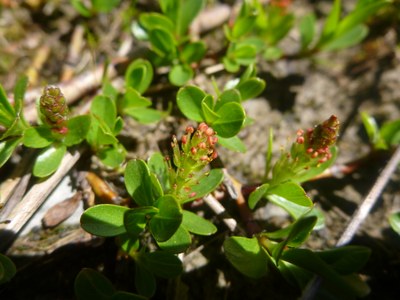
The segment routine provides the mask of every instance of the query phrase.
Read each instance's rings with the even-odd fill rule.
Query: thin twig
[[[383,190],[386,185],[395,171],[400,161],[400,146],[398,146],[396,150],[387,164],[379,176],[374,185],[368,194],[363,202],[359,207],[352,217],[350,222],[341,236],[337,242],[336,246],[342,246],[350,242],[354,236],[358,228],[368,215],[371,209],[377,201]]]
[[[244,232],[244,230],[240,228],[235,219],[231,217],[227,214],[227,212],[224,207],[216,198],[209,194],[203,198],[204,202],[212,209],[217,216],[221,216],[222,220],[232,233],[238,230]]]

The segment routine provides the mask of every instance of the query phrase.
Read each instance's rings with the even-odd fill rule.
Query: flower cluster
[[[61,91],[58,87],[46,86],[40,98],[39,107],[42,119],[42,121],[52,127],[52,130],[60,134],[65,135],[69,129],[65,126],[69,116],[69,110],[64,96]]]
[[[175,135],[173,136],[173,140],[171,144],[174,156],[173,158],[173,162],[176,167],[176,169],[172,167],[169,157],[166,158],[169,167],[170,181],[174,193],[182,198],[187,197],[195,197],[195,193],[191,191],[193,185],[196,185],[201,178],[207,174],[202,171],[206,165],[217,157],[217,153],[215,147],[218,139],[214,130],[204,123],[200,123],[196,131],[191,125],[186,128],[186,134],[182,136],[180,145]]]
[[[318,125],[312,129],[308,129],[305,133],[302,129],[297,132],[298,136],[296,142],[299,144],[304,144],[306,149],[306,153],[312,157],[310,158],[318,158],[318,162],[322,163],[332,158],[329,147],[330,147],[336,143],[339,127],[339,122],[336,116],[332,115],[329,119]]]
[[[287,180],[292,180],[297,181],[308,176],[305,175],[310,168],[320,167],[320,165],[330,160],[332,157],[331,147],[336,143],[339,129],[339,123],[338,119],[334,114],[330,118],[311,129],[305,131],[301,130],[297,130],[297,136],[296,140],[292,145],[289,153],[283,153],[275,165],[273,169],[272,183],[278,183]]]

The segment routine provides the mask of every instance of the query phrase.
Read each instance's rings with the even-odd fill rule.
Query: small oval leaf
[[[130,209],[122,206],[107,204],[101,204],[92,207],[86,210],[82,215],[80,220],[82,228],[86,231],[92,234],[99,236],[107,237],[116,236],[125,233],[126,229],[124,225],[124,213]]]

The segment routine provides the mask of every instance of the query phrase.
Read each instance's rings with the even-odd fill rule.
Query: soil
[[[370,154],[371,148],[361,121],[360,112],[366,112],[375,117],[379,124],[400,118],[400,60],[398,28],[384,18],[372,22],[370,33],[366,40],[360,45],[333,53],[321,53],[311,58],[298,59],[284,58],[275,63],[259,62],[258,75],[268,83],[263,95],[243,103],[247,113],[255,122],[240,132],[240,136],[248,148],[247,153],[234,153],[223,148],[218,149],[219,156],[230,174],[245,185],[259,184],[264,174],[265,156],[270,128],[275,135],[273,157],[277,157],[282,149],[289,146],[297,130],[309,128],[335,114],[341,121],[337,165],[356,161]],[[69,1],[14,1],[0,0],[0,82],[7,92],[11,94],[16,78],[22,74],[30,74],[30,89],[41,88],[47,84],[58,84],[63,78],[72,78],[91,70],[110,59],[120,57],[121,45],[129,45],[127,56],[132,55],[132,49],[142,47],[131,35],[129,13],[136,14],[130,1],[122,1],[121,5],[110,14],[101,14],[89,19],[83,18],[70,6]],[[124,274],[133,268],[131,264],[118,256],[117,248],[112,240],[93,239],[81,236],[71,243],[56,249],[42,245],[55,237],[59,239],[80,228],[61,226],[52,230],[40,228],[17,241],[9,255],[19,270],[12,281],[0,287],[0,299],[74,299],[73,280],[82,267],[91,267],[102,271],[120,290],[134,291],[134,281]],[[228,262],[220,251],[223,240],[230,233],[224,225],[216,220],[219,230],[215,236],[201,239],[196,243],[206,245],[199,255],[193,255],[193,269],[174,280],[159,280],[156,299],[296,299],[302,292],[289,285],[276,274],[256,281],[244,278]],[[361,226],[351,244],[368,246],[372,251],[371,258],[361,272],[372,291],[365,299],[397,299],[400,292],[400,236],[393,231],[388,222],[388,215],[400,209],[400,174],[397,170],[371,212]],[[326,226],[312,235],[306,246],[316,250],[334,247],[354,212],[366,196],[390,157],[390,153],[386,152],[366,160],[354,172],[338,177],[330,177],[305,183],[304,187],[315,203],[324,213]],[[171,116],[157,125],[145,126],[128,119],[121,139],[129,152],[128,157],[148,158],[149,153],[160,150],[166,153],[171,135],[182,131],[188,123],[174,107]],[[156,87],[150,96],[158,107],[166,107],[168,101],[174,99],[177,89],[167,84],[165,75],[161,69],[156,78]],[[267,205],[256,212],[256,220],[278,226],[288,221],[287,215]],[[312,10],[321,15],[326,15],[331,1],[302,1],[293,2],[293,11],[303,14]],[[94,169],[117,188],[114,173],[99,166],[96,160],[84,157],[73,171]],[[214,52],[222,51],[222,29],[218,27],[204,35]],[[72,38],[78,27],[84,28],[78,57],[67,56],[72,46]],[[299,35],[294,31],[282,46],[287,53],[295,46]],[[210,79],[200,73],[193,82],[211,92]],[[233,76],[222,72],[214,74],[217,83],[221,88]],[[21,148],[7,165],[8,170],[18,166],[19,159],[26,153]],[[94,94],[87,94],[74,105],[86,103]],[[10,172],[2,168],[0,178],[5,181]],[[141,8],[149,8],[147,1],[137,1]],[[346,1],[346,9],[356,1]],[[73,66],[70,76],[67,70],[69,65]],[[207,208],[203,208],[207,214],[212,214]]]

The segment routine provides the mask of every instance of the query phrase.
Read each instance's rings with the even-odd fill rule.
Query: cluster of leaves
[[[175,254],[184,252],[192,243],[192,235],[212,235],[218,230],[211,222],[184,208],[184,204],[203,197],[217,188],[223,180],[223,172],[219,169],[205,170],[208,163],[216,157],[214,146],[217,140],[225,147],[244,152],[246,147],[237,136],[242,128],[251,122],[240,103],[261,94],[266,83],[256,76],[254,64],[257,55],[262,52],[265,59],[277,59],[283,55],[278,45],[295,23],[294,17],[280,1],[273,1],[266,7],[255,1],[245,1],[234,24],[224,29],[229,45],[223,61],[226,70],[237,73],[241,66],[247,66],[241,77],[230,82],[222,92],[215,88],[215,97],[195,86],[184,86],[177,92],[177,105],[186,118],[200,123],[198,130],[188,128],[180,143],[173,137],[173,164],[159,153],[152,155],[148,161],[138,159],[129,161],[124,168],[125,187],[133,201],[129,207],[107,204],[97,205],[85,211],[81,219],[82,227],[90,233],[105,237],[115,237],[122,251],[135,262],[135,285],[140,296],[115,290],[103,276],[92,270],[85,269],[76,277],[75,288],[78,298],[83,299],[89,295],[99,295],[99,299],[140,299],[153,296],[156,288],[155,276],[170,278],[182,273],[182,264]],[[194,68],[206,54],[206,46],[202,41],[192,42],[187,32],[190,24],[204,6],[204,1],[174,0],[160,0],[161,13],[142,13],[134,29],[135,35],[151,44],[150,62],[141,58],[132,62],[125,73],[125,90],[119,93],[109,82],[104,82],[102,94],[93,99],[89,114],[70,118],[66,101],[59,88],[46,88],[38,106],[40,118],[37,126],[32,126],[25,121],[22,110],[27,79],[23,78],[15,86],[13,106],[0,85],[0,125],[5,129],[0,139],[0,167],[8,160],[18,145],[42,149],[34,163],[33,172],[35,176],[46,177],[57,169],[68,148],[86,141],[104,164],[113,168],[119,168],[125,160],[126,151],[117,138],[124,125],[123,117],[128,116],[144,124],[158,121],[168,113],[153,109],[151,100],[143,96],[153,81],[153,66],[171,66],[169,81],[178,86],[185,85],[194,75]],[[259,278],[268,274],[272,270],[278,271],[290,282],[303,289],[315,273],[324,279],[324,286],[334,294],[357,296],[365,295],[368,289],[355,274],[367,260],[369,251],[361,247],[344,247],[332,250],[315,252],[300,248],[313,230],[323,227],[323,217],[299,183],[321,173],[333,163],[336,153],[335,142],[339,125],[336,116],[305,132],[300,131],[289,152],[284,152],[271,168],[272,134],[268,151],[265,180],[249,197],[249,207],[253,209],[268,201],[286,210],[293,219],[293,223],[277,231],[257,233],[251,238],[236,236],[230,237],[223,243],[226,256],[235,268],[250,278]],[[359,43],[367,33],[365,20],[384,5],[387,1],[360,0],[352,12],[341,19],[341,0],[336,0],[319,36],[315,35],[316,21],[314,15],[306,16],[300,23],[300,55],[310,55],[322,50],[336,50]],[[369,116],[362,116],[367,130],[376,148],[386,148],[398,142],[399,122],[390,123],[379,129]],[[89,17],[96,13],[111,11],[120,1],[90,1],[90,8],[81,0],[70,1],[82,15]],[[15,272],[6,258],[0,255],[0,282],[8,280]]]
[[[139,17],[139,21],[134,27],[134,32],[137,38],[148,41],[151,45],[151,49],[150,60],[157,66],[172,66],[168,76],[171,83],[178,86],[181,86],[188,82],[194,75],[193,67],[203,58],[206,52],[206,44],[202,41],[191,41],[188,33],[188,29],[191,23],[203,7],[205,1],[201,0],[194,1],[186,0],[174,1],[176,0],[159,0],[162,13],[142,13]]]
[[[230,72],[237,72],[241,66],[246,66],[255,62],[258,54],[262,54],[263,58],[267,60],[276,60],[284,56],[284,51],[279,47],[279,43],[296,24],[294,15],[288,11],[291,1],[273,1],[264,7],[257,1],[248,0],[244,2],[236,19],[231,27],[225,26],[225,34],[230,43],[223,61],[226,70]],[[368,33],[368,27],[364,24],[366,20],[390,1],[381,1],[359,0],[353,10],[346,17],[341,17],[341,0],[335,1],[322,29],[321,34],[317,35],[317,22],[314,14],[307,15],[301,19],[299,23],[300,42],[298,53],[294,55],[299,57],[310,56],[321,51],[332,51],[350,47],[355,45],[362,41]]]
[[[203,123],[195,133],[193,128],[188,128],[187,133],[182,139],[182,144],[180,148],[175,138],[173,142],[174,146],[174,156],[173,161],[176,169],[162,157],[161,153],[155,153],[147,163],[142,160],[130,160],[126,166],[124,174],[126,188],[134,203],[133,208],[107,204],[94,206],[85,211],[81,218],[81,226],[87,231],[96,235],[108,237],[116,236],[122,250],[135,261],[135,285],[140,294],[150,297],[155,291],[155,275],[166,278],[178,276],[182,270],[181,261],[173,254],[185,251],[191,245],[191,237],[190,233],[200,235],[210,235],[216,232],[216,228],[212,223],[193,213],[183,209],[182,205],[189,202],[202,197],[216,189],[223,179],[223,172],[219,169],[214,169],[207,173],[203,169],[215,156],[215,151],[213,147],[216,141],[212,129]],[[147,242],[149,235],[156,244],[159,250],[151,251]]]
[[[336,151],[334,146],[339,126],[338,120],[334,115],[316,127],[305,132],[300,130],[296,140],[292,145],[290,152],[283,153],[272,169],[272,176],[249,196],[249,205],[253,210],[263,198],[287,211],[293,218],[293,223],[284,228],[275,231],[256,234],[251,238],[236,236],[226,239],[224,243],[224,250],[229,261],[242,273],[252,278],[259,278],[268,274],[274,270],[280,272],[287,281],[303,290],[315,275],[321,276],[324,283],[319,292],[323,294],[326,289],[332,294],[341,297],[362,297],[369,293],[369,288],[356,274],[368,259],[370,251],[364,247],[352,246],[323,251],[314,251],[299,248],[307,239],[312,230],[323,227],[323,216],[315,207],[299,183],[321,173],[332,164]],[[267,152],[267,163],[268,165],[271,155]],[[265,178],[268,177],[269,168],[266,168],[267,172]],[[353,258],[357,255],[357,259]]]
[[[240,152],[246,152],[246,147],[237,136],[242,127],[250,123],[252,120],[247,119],[241,103],[246,100],[251,99],[259,95],[265,89],[265,81],[257,77],[254,65],[250,65],[238,80],[231,82],[222,93],[216,89],[217,97],[215,100],[213,96],[206,93],[196,86],[185,86],[178,91],[177,98],[177,104],[182,113],[189,119],[199,122],[204,122],[213,127],[216,131],[219,139],[219,143],[229,149]]]
[[[8,98],[0,85],[0,125],[6,128],[0,139],[0,167],[5,164],[17,146],[22,145],[29,148],[42,149],[35,161],[33,168],[33,174],[38,177],[47,177],[57,170],[68,148],[86,141],[104,164],[115,169],[125,160],[126,151],[122,145],[116,137],[125,125],[121,116],[129,116],[141,123],[146,124],[161,120],[167,113],[151,108],[152,103],[150,99],[143,97],[142,93],[146,91],[153,79],[153,67],[147,60],[137,59],[130,64],[125,74],[125,89],[123,93],[119,93],[110,83],[105,82],[103,86],[103,93],[95,97],[92,102],[89,115],[82,115],[71,118],[65,97],[57,87],[46,87],[37,104],[39,117],[37,126],[32,126],[25,121],[23,114],[23,100],[27,84],[27,78],[23,77],[16,83],[14,95],[14,106]]]

